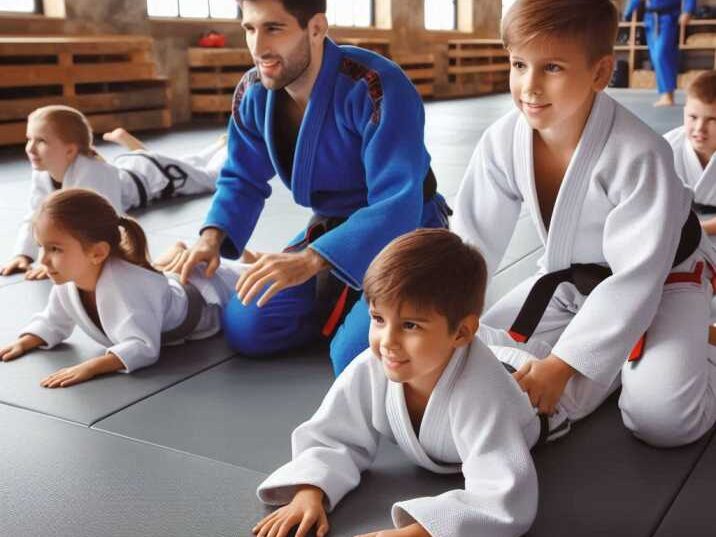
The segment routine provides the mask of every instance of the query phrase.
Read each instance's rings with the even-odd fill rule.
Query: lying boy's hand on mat
[[[224,232],[216,228],[207,228],[203,230],[199,239],[192,247],[181,254],[181,259],[174,265],[173,272],[179,273],[182,284],[187,284],[190,275],[195,266],[203,262],[207,264],[205,271],[205,275],[208,279],[212,277],[220,265],[220,248],[225,235]]]
[[[259,294],[263,292],[257,303],[257,307],[262,307],[276,294],[283,289],[300,285],[322,271],[329,267],[329,263],[314,250],[308,248],[298,253],[284,253],[264,254],[244,272],[241,275],[236,285],[238,297],[244,305],[250,304]]]
[[[32,334],[24,334],[14,342],[4,347],[0,348],[0,360],[7,362],[20,357],[29,351],[42,345],[45,344],[44,340]]]
[[[416,523],[399,529],[391,529],[359,535],[355,537],[430,537],[430,534],[419,524]]]
[[[39,265],[35,267],[30,267],[25,274],[25,279],[30,280],[37,281],[49,278],[49,275],[47,267],[43,265]]]
[[[103,356],[91,359],[74,366],[61,369],[45,378],[41,382],[41,386],[48,388],[62,388],[67,387],[84,382],[102,374],[118,371],[125,367],[123,363],[119,358],[112,354],[108,354]]]
[[[532,405],[538,409],[540,413],[551,415],[555,412],[556,406],[569,380],[577,371],[556,355],[552,354],[543,360],[530,360],[512,375],[523,390],[529,395]]]
[[[32,261],[30,258],[24,255],[17,255],[0,270],[0,275],[4,276],[8,276],[20,272],[25,272],[30,268]]]
[[[291,502],[265,517],[254,526],[253,533],[259,537],[286,537],[294,527],[299,526],[294,537],[306,537],[314,526],[316,527],[315,537],[323,537],[329,531],[329,526],[326,513],[323,504],[324,493],[320,488],[312,486],[304,486],[299,488]]]

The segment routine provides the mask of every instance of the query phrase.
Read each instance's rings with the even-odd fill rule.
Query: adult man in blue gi
[[[372,52],[353,47],[339,47],[327,37],[326,0],[239,0],[247,43],[257,67],[246,74],[236,89],[228,140],[229,157],[218,180],[216,193],[197,243],[184,254],[182,277],[184,281],[197,263],[206,262],[208,275],[218,267],[220,254],[233,259],[241,255],[271,191],[268,180],[276,174],[289,187],[297,204],[313,208],[314,216],[306,230],[282,253],[263,254],[237,282],[238,297],[224,311],[224,327],[229,343],[243,355],[263,355],[303,345],[332,334],[347,310],[348,314],[331,342],[331,358],[337,374],[368,344],[367,334],[370,321],[365,302],[357,299],[365,269],[376,254],[393,238],[419,227],[446,227],[448,207],[438,193],[424,141],[424,111],[421,99],[407,77],[395,64]]]
[[[674,102],[674,93],[677,81],[679,53],[679,24],[688,24],[691,14],[696,10],[696,0],[646,0],[646,10],[644,20],[651,63],[656,75],[657,86],[660,97],[653,106],[672,106]],[[629,20],[634,12],[644,0],[629,0],[625,14],[625,19]]]

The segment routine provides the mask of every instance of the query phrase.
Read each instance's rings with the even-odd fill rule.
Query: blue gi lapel
[[[268,91],[265,121],[266,142],[273,165],[279,176],[292,191],[294,199],[299,205],[310,207],[311,203],[312,179],[321,130],[328,109],[331,104],[335,85],[343,54],[338,46],[326,37],[324,44],[324,54],[321,68],[313,88],[297,138],[293,166],[292,174],[289,180],[286,170],[282,169],[276,150],[274,126],[274,116],[276,101],[276,91]]]

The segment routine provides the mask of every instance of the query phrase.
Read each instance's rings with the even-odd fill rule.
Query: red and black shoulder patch
[[[382,85],[379,73],[349,58],[344,57],[341,64],[340,73],[350,77],[355,81],[364,80],[368,86],[368,90],[373,106],[373,112],[371,116],[371,121],[376,124],[380,122],[383,93]]]
[[[250,69],[242,78],[235,90],[232,103],[232,115],[237,122],[240,122],[239,107],[241,102],[246,92],[249,88],[257,83],[260,83],[260,77],[258,71],[255,69]]]

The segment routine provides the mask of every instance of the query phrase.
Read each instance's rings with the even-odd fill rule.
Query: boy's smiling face
[[[471,342],[477,327],[477,315],[471,315],[461,322],[455,331],[450,330],[445,316],[433,310],[419,310],[409,303],[398,304],[373,302],[370,306],[371,322],[369,334],[370,347],[374,356],[381,360],[386,375],[390,380],[408,384],[413,387],[431,390],[439,378],[456,349]]]
[[[684,125],[685,133],[688,137],[689,141],[696,151],[709,159],[716,151],[716,102],[710,104],[705,103],[694,97],[688,96],[684,110]]]
[[[510,89],[514,102],[525,116],[531,127],[539,131],[564,128],[570,131],[589,115],[595,93],[605,88],[612,73],[613,57],[606,56],[590,65],[584,47],[578,40],[566,38],[552,37],[547,38],[539,37],[526,43],[510,47]]]

